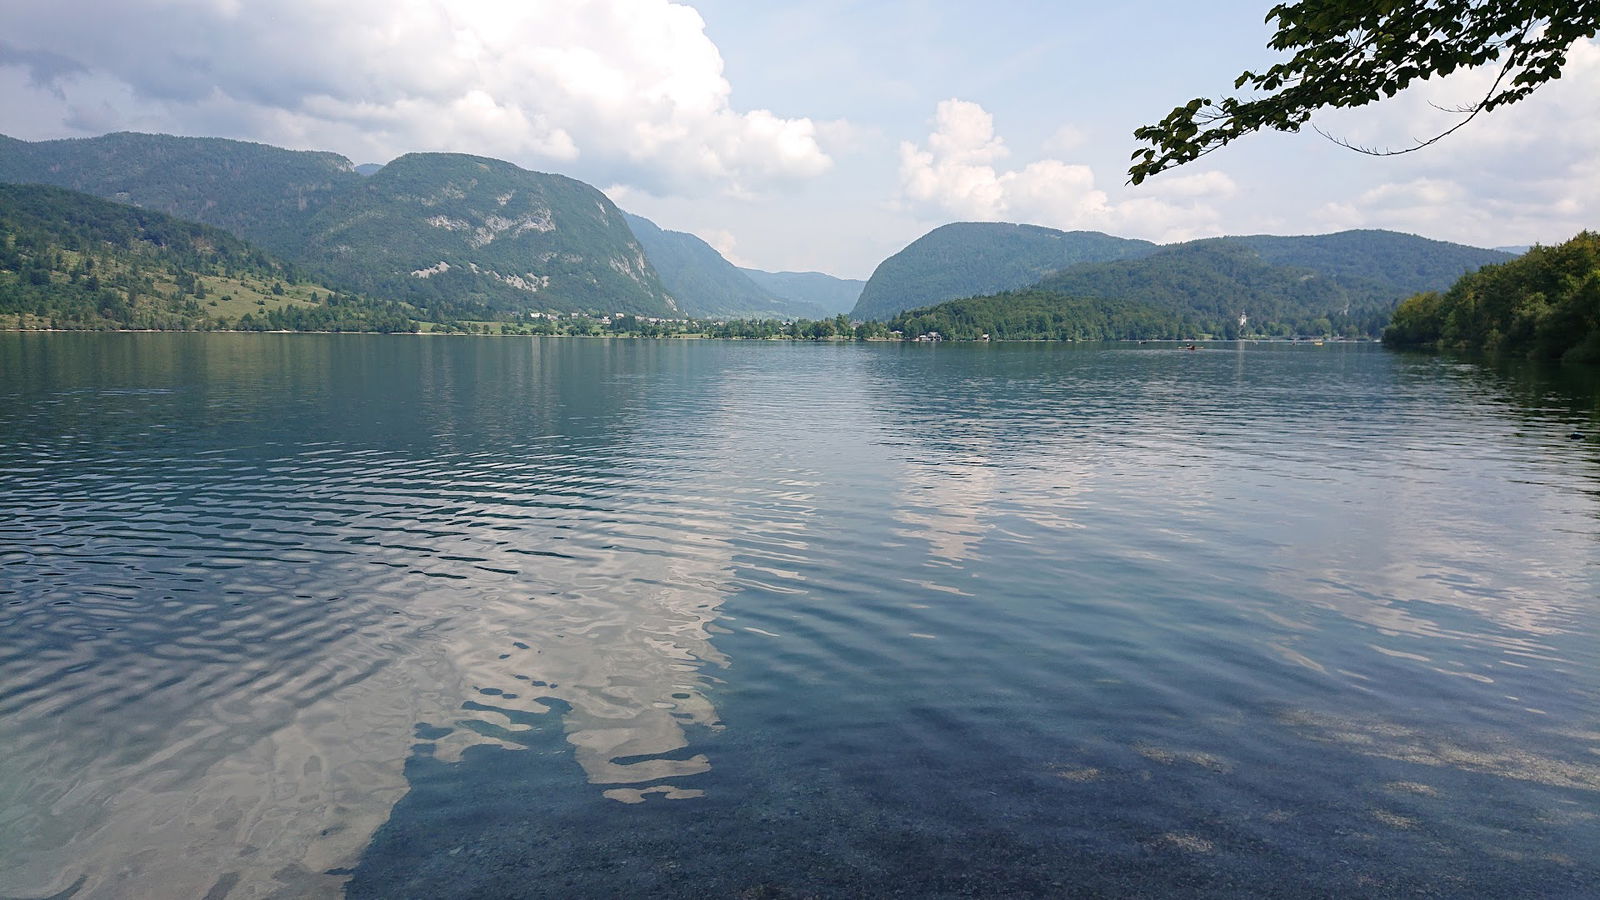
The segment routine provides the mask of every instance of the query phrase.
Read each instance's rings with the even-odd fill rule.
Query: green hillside
[[[1216,238],[1171,245],[1141,259],[1073,266],[1038,282],[1037,289],[1065,295],[1129,300],[1183,313],[1212,334],[1334,334],[1378,336],[1397,300],[1423,286],[1442,287],[1481,264],[1507,258],[1504,254],[1391,232],[1367,231],[1303,237]]]
[[[1401,303],[1384,335],[1384,342],[1400,346],[1421,346],[1519,354],[1572,361],[1600,362],[1600,233],[1583,232],[1566,243],[1550,247],[1534,247],[1521,257],[1464,276],[1445,291],[1416,294]]]
[[[858,279],[845,279],[819,272],[770,272],[754,269],[740,269],[747,277],[777,297],[813,308],[825,316],[850,312],[855,306],[866,283]]]
[[[1232,337],[1242,333],[1290,334],[1327,332],[1375,335],[1387,317],[1389,303],[1380,296],[1353,293],[1335,280],[1307,269],[1268,265],[1252,248],[1228,239],[1213,239],[1165,248],[1143,259],[1073,266],[1037,283],[1036,290],[1065,296],[1130,301],[1187,316],[1206,332]]]
[[[1260,326],[1276,325],[1276,330],[1311,329],[1326,317],[1334,331],[1374,335],[1397,300],[1416,291],[1443,289],[1462,274],[1510,258],[1506,253],[1385,231],[1350,231],[1326,235],[1285,237],[1266,235],[1209,239],[1164,247],[1091,232],[1060,232],[1034,226],[961,223],[934,230],[879,266],[854,309],[857,318],[884,318],[902,309],[931,306],[932,301],[996,293],[1033,284],[1046,293],[1128,300],[1189,314],[1221,331],[1242,314]]]
[[[760,286],[743,271],[729,263],[717,250],[693,234],[664,230],[648,219],[624,212],[629,225],[663,284],[685,314],[698,317],[752,317],[756,318],[805,316],[811,318],[822,318],[828,315],[818,308],[786,301]]]
[[[1367,231],[1308,237],[1255,237],[1207,239],[1164,247],[1139,258],[1071,265],[1024,290],[943,303],[894,317],[889,326],[910,335],[933,331],[958,339],[988,333],[996,338],[1063,339],[1321,335],[1378,336],[1398,298],[1422,285],[1442,286],[1482,263],[1506,258],[1504,254],[1389,232]]]
[[[1260,235],[1229,238],[1253,249],[1269,264],[1309,269],[1335,279],[1352,290],[1377,295],[1389,301],[1420,291],[1442,289],[1458,278],[1485,265],[1507,261],[1513,254],[1423,238],[1415,235],[1383,230],[1352,230],[1332,234],[1294,237]]]
[[[5,327],[114,329],[203,330],[218,328],[375,331],[413,331],[418,327],[405,307],[339,293],[302,277],[297,270],[226,231],[51,186],[0,184],[0,319]]]
[[[881,263],[864,286],[851,316],[857,319],[886,319],[899,311],[926,306],[944,300],[995,293],[1031,285],[1046,275],[1076,263],[1133,258],[1153,252],[1157,246],[1149,242],[1119,238],[1096,232],[1064,232],[1039,226],[998,223],[954,223],[936,228]]]
[[[362,181],[347,159],[334,153],[286,150],[261,144],[220,139],[129,133],[117,133],[94,138],[28,142],[6,139],[0,142],[0,182],[49,184],[223,228],[281,256],[293,257],[304,220],[334,197]]]

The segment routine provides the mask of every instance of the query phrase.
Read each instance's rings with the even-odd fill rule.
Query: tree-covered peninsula
[[[1178,313],[1129,300],[1074,297],[1047,290],[1026,289],[998,294],[950,301],[900,314],[890,320],[887,327],[909,339],[932,333],[951,340],[1060,340],[1093,341],[1193,337],[1204,331],[1199,325]]]
[[[1585,231],[1561,245],[1534,248],[1522,257],[1465,275],[1446,291],[1414,294],[1399,305],[1383,338],[1390,345],[1517,354],[1570,361],[1600,362],[1600,233]]]

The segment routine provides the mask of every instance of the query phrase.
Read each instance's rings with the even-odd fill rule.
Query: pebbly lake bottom
[[[1570,371],[1485,367],[1360,347],[1239,346],[1195,355],[1136,347],[864,347],[262,335],[0,335],[0,723],[0,894],[20,896],[843,896],[1593,896],[1600,887],[1600,452],[1568,437],[1599,422],[1593,381]]]
[[[565,753],[558,727],[537,731],[526,740],[533,755],[480,746],[452,765],[432,760],[425,742],[406,766],[411,789],[369,845],[347,888],[352,897],[689,896],[735,897],[936,896],[1496,896],[1584,897],[1595,892],[1592,786],[1506,786],[1508,762],[1495,748],[1440,747],[1434,737],[1385,735],[1395,742],[1375,748],[1361,739],[1388,727],[1358,722],[1238,722],[1230,729],[1152,728],[1164,744],[1119,745],[1106,734],[1034,744],[967,734],[953,721],[923,748],[908,747],[901,729],[881,723],[834,722],[803,743],[792,738],[796,718],[833,719],[831,705],[740,720],[741,701],[729,697],[723,735],[695,745],[717,758],[690,810],[662,802],[619,808],[597,802],[581,776],[544,763]],[[875,746],[888,758],[862,765]]]

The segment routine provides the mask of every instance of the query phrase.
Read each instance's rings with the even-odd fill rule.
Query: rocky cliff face
[[[601,192],[586,184],[563,176],[529,172],[506,162],[456,154],[412,154],[397,159],[325,207],[309,220],[298,255],[312,265],[371,293],[407,298],[437,296],[466,297],[498,310],[553,309],[671,315],[677,310],[620,212]]]

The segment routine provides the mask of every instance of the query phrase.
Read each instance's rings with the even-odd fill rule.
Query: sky
[[[222,137],[342,153],[356,163],[383,162],[413,150],[474,153],[587,180],[629,211],[703,238],[739,265],[867,278],[879,262],[934,227],[952,221],[1012,221],[1168,242],[1226,234],[1313,234],[1353,228],[1385,228],[1481,246],[1553,243],[1600,224],[1600,41],[1575,45],[1561,80],[1419,152],[1381,159],[1356,153],[1312,132],[1256,134],[1135,188],[1125,183],[1134,130],[1194,97],[1225,97],[1238,73],[1272,63],[1265,1],[1103,3],[934,0],[812,0],[804,5],[704,0],[9,0],[0,9],[0,133],[27,140],[85,137],[121,130]],[[1483,96],[1491,75],[1472,70],[1426,83],[1378,105],[1315,116],[1319,128],[1361,146],[1402,147],[1454,124],[1449,110]]]

